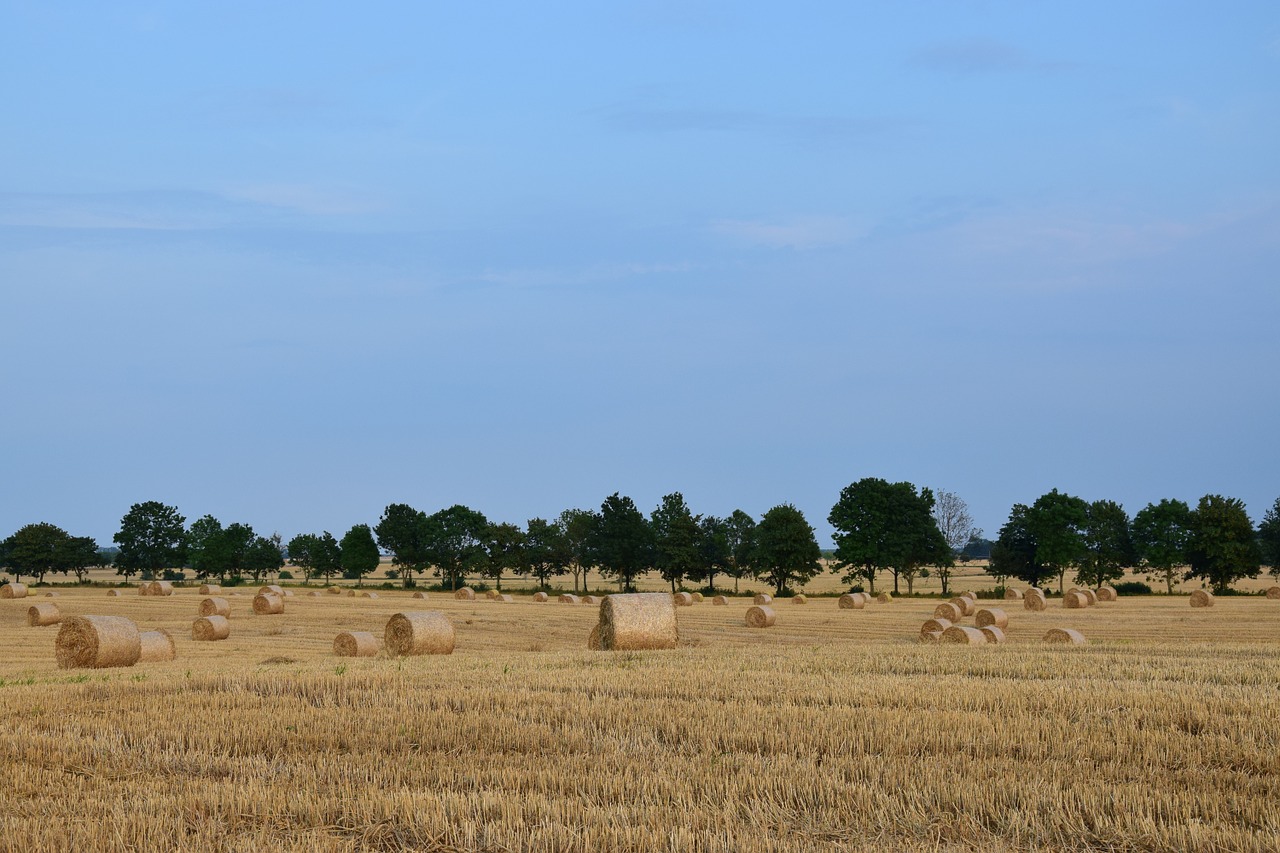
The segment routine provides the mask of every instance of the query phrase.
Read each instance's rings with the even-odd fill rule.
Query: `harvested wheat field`
[[[126,616],[144,631],[169,630],[177,659],[106,670],[58,669],[52,632],[28,629],[24,601],[0,602],[0,710],[7,724],[1,763],[7,795],[0,831],[9,849],[700,851],[915,850],[1275,850],[1280,832],[1280,729],[1275,724],[1280,666],[1277,601],[1220,597],[1213,608],[1191,609],[1184,598],[1129,598],[1082,610],[1009,611],[1005,644],[921,646],[917,637],[935,602],[905,600],[855,611],[826,606],[789,608],[770,631],[752,630],[743,620],[751,598],[730,596],[727,606],[678,608],[679,647],[663,651],[593,652],[585,647],[599,607],[543,607],[521,594],[508,606],[437,596],[430,602],[457,630],[452,656],[334,658],[334,632],[380,631],[394,613],[415,609],[408,593],[384,591],[379,599],[297,596],[282,615],[255,616],[249,598],[231,599],[231,638],[214,644],[189,639],[195,591],[181,588],[173,597],[103,597],[100,590],[68,590],[59,601],[64,612]],[[1090,642],[1080,648],[1043,642],[1050,628],[1077,628]]]

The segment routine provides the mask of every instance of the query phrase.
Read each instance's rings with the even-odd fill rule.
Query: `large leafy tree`
[[[603,501],[587,540],[587,551],[590,563],[596,565],[605,577],[616,578],[624,591],[633,590],[635,578],[652,568],[654,560],[654,544],[652,528],[630,497],[621,496],[616,492]]]
[[[1130,519],[1121,505],[1113,501],[1104,499],[1096,501],[1088,505],[1086,524],[1083,532],[1084,552],[1076,574],[1076,582],[1090,588],[1123,578],[1124,570],[1138,562],[1136,550],[1132,537]]]
[[[181,566],[186,562],[184,525],[186,520],[176,508],[157,501],[148,501],[132,505],[121,521],[121,528],[113,537],[113,541],[119,548],[115,561],[117,572],[127,578],[138,572],[146,572],[156,577],[165,568]]]
[[[327,580],[334,575],[340,573],[342,569],[341,558],[341,550],[338,540],[328,531],[323,531],[316,539],[315,547],[312,553],[313,569],[315,574]]]
[[[781,504],[770,509],[762,517],[756,528],[754,559],[758,574],[772,584],[777,594],[782,595],[794,585],[802,586],[821,571],[821,552],[813,529],[801,511],[791,504]]]
[[[61,552],[66,548],[66,541],[70,538],[66,531],[52,523],[41,522],[25,525],[10,536],[4,544],[9,571],[19,580],[22,576],[31,576],[41,583],[47,573],[66,569],[60,569]]]
[[[440,575],[451,588],[455,590],[463,585],[467,574],[482,571],[487,560],[487,552],[483,543],[489,529],[489,523],[482,513],[462,505],[455,505],[429,516],[426,533],[428,545],[427,552],[431,564],[435,565]]]
[[[494,579],[497,590],[501,589],[502,574],[518,572],[524,564],[524,549],[526,544],[524,532],[518,525],[506,522],[488,524],[483,541],[485,552],[483,571],[486,576]]]
[[[1270,567],[1270,574],[1274,577],[1280,579],[1280,497],[1275,502],[1266,512],[1258,530],[1258,537],[1262,561]]]
[[[688,576],[697,582],[704,582],[707,593],[715,594],[715,576],[727,570],[731,557],[727,520],[708,515],[700,518],[698,525],[697,551],[698,559],[697,569]]]
[[[925,487],[918,492],[913,484],[907,482],[891,483],[879,478],[865,478],[844,488],[828,519],[835,529],[837,568],[847,570],[842,579],[848,584],[864,578],[873,593],[876,574],[885,568],[893,573],[895,593],[899,590],[899,579],[906,579],[910,591],[921,568],[926,565],[952,564],[953,554],[934,518],[934,498],[931,490]]]
[[[242,568],[251,575],[256,583],[261,581],[264,575],[278,571],[284,566],[284,558],[278,541],[274,538],[255,536],[245,548],[242,560]]]
[[[699,519],[692,514],[680,492],[674,492],[663,497],[661,503],[651,514],[650,521],[654,543],[654,563],[664,580],[669,581],[673,593],[684,579],[697,573],[700,566],[699,541]]]
[[[341,564],[344,577],[355,579],[360,583],[378,568],[380,557],[378,547],[371,529],[367,524],[356,524],[342,538],[340,544]]]
[[[551,522],[541,518],[528,519],[524,536],[524,546],[521,552],[521,560],[520,571],[537,579],[540,587],[547,588],[551,577],[563,574],[574,559],[565,531],[558,522]]]
[[[309,581],[316,572],[315,565],[315,555],[319,545],[318,537],[313,534],[299,534],[291,538],[287,545],[287,552],[290,563],[303,571],[305,579]]]
[[[587,570],[592,566],[591,544],[597,520],[595,513],[581,509],[567,509],[560,514],[556,523],[562,532],[564,539],[563,545],[568,558],[567,569],[572,574],[575,593],[580,591],[579,581],[581,578],[581,591],[585,591]]]
[[[734,593],[738,594],[740,581],[745,576],[749,576],[754,570],[752,558],[755,547],[756,522],[752,516],[740,509],[735,509],[725,520],[725,532],[729,556],[724,571],[734,579]]]
[[[954,555],[960,554],[973,540],[981,536],[983,530],[974,526],[974,522],[965,501],[953,492],[941,489],[937,492],[932,513],[937,527],[952,553],[953,559],[940,561],[937,566],[937,573],[941,582],[943,595],[947,594],[954,565]]]
[[[1036,560],[1037,544],[1028,522],[1030,508],[1023,504],[1014,504],[1007,522],[1001,527],[997,539],[992,546],[990,559],[986,571],[1002,583],[1006,578],[1014,577],[1032,586],[1041,587],[1045,579],[1051,576],[1051,571]]]
[[[1260,554],[1253,525],[1241,500],[1217,495],[1203,496],[1192,516],[1192,533],[1188,548],[1189,569],[1186,575],[1188,579],[1199,578],[1210,584],[1215,591],[1222,592],[1239,579],[1256,577],[1260,570]]]
[[[1062,493],[1055,489],[1037,499],[1031,506],[1026,516],[1026,523],[1036,543],[1036,563],[1058,578],[1060,593],[1063,589],[1065,572],[1071,567],[1080,565],[1085,558],[1086,548],[1084,533],[1088,523],[1089,506],[1083,499]]]
[[[405,504],[390,504],[385,509],[382,517],[375,528],[378,544],[384,549],[392,553],[392,561],[399,569],[405,588],[414,587],[416,574],[426,572],[432,565],[433,531],[437,528],[424,512]]]
[[[199,577],[208,578],[215,576],[224,581],[228,575],[237,577],[257,563],[249,556],[257,538],[251,526],[235,522],[224,528],[218,520],[209,514],[192,523],[188,536],[188,561]],[[259,559],[266,557],[264,552],[255,556]]]
[[[64,573],[68,572],[75,573],[78,583],[84,583],[87,579],[88,570],[92,567],[104,565],[105,561],[93,537],[80,537],[68,535],[58,546],[56,554],[57,570]]]
[[[1149,578],[1158,578],[1165,583],[1167,593],[1171,594],[1180,569],[1188,563],[1187,551],[1192,531],[1192,511],[1184,501],[1163,499],[1157,504],[1149,504],[1136,514],[1131,525],[1135,549],[1140,560],[1150,573]]]

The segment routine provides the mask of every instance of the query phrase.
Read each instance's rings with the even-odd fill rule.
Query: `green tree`
[[[1187,554],[1190,567],[1186,574],[1187,579],[1199,578],[1210,584],[1216,592],[1224,592],[1238,579],[1256,577],[1260,570],[1260,554],[1253,526],[1242,501],[1217,495],[1207,495],[1202,498],[1192,516],[1190,541]]]
[[[1152,573],[1147,577],[1163,579],[1168,594],[1172,594],[1179,569],[1188,562],[1187,553],[1192,531],[1192,511],[1184,501],[1163,499],[1157,504],[1149,504],[1137,513],[1132,522],[1132,533],[1136,551],[1141,562]]]
[[[776,594],[782,595],[794,584],[802,586],[819,573],[821,553],[814,531],[800,510],[790,504],[781,504],[770,509],[762,517],[756,528],[754,559],[758,574],[774,586]]]
[[[1266,512],[1258,530],[1258,537],[1261,556],[1264,563],[1270,567],[1270,574],[1275,578],[1280,579],[1280,497],[1275,502]]]
[[[303,570],[305,580],[309,581],[315,573],[315,560],[319,545],[318,537],[312,534],[297,534],[287,543],[287,551],[289,560],[292,565]]]
[[[186,520],[176,508],[156,501],[133,504],[121,520],[121,528],[113,537],[113,542],[120,548],[114,560],[118,573],[127,578],[138,572],[147,572],[156,577],[163,569],[182,565],[186,562],[184,525]]]
[[[427,571],[432,565],[432,534],[435,526],[423,512],[405,504],[391,504],[386,507],[381,519],[375,528],[378,544],[384,549],[392,553],[392,562],[399,567],[404,588],[415,586],[415,575]]]
[[[717,574],[725,572],[730,562],[731,555],[727,520],[708,515],[701,518],[698,525],[697,553],[698,563],[695,571],[688,576],[698,582],[705,582],[705,589],[710,594],[715,594],[715,578]]]
[[[939,489],[932,512],[937,527],[951,551],[952,559],[942,560],[937,564],[937,574],[941,582],[943,595],[947,595],[954,565],[954,558],[971,542],[982,535],[982,529],[975,527],[966,502],[953,492]]]
[[[537,579],[539,586],[544,589],[548,587],[550,578],[564,573],[574,558],[568,539],[561,524],[540,518],[528,519],[524,536],[524,546],[521,552],[520,571]]]
[[[464,584],[466,575],[483,570],[487,557],[483,541],[490,525],[484,515],[463,505],[455,505],[429,516],[426,535],[428,544],[427,552],[431,564],[435,565],[441,577],[455,590]]]
[[[206,515],[193,522],[188,533],[188,563],[200,578],[217,577],[224,581],[228,575],[239,576],[245,569],[247,555],[256,538],[252,527],[239,523],[233,523],[224,528],[218,520],[211,515]]]
[[[953,561],[952,552],[933,516],[934,502],[932,491],[924,487],[918,494],[914,485],[908,482],[890,483],[880,478],[865,478],[844,489],[828,518],[835,530],[837,569],[848,569],[842,579],[851,584],[865,578],[872,593],[877,572],[886,569],[893,573],[895,593],[899,591],[899,579],[906,579],[910,591],[921,568],[926,565],[950,565]]]
[[[327,580],[334,575],[340,573],[342,569],[340,545],[336,538],[328,531],[323,531],[316,539],[316,544],[312,556],[314,574]]]
[[[244,547],[241,559],[241,568],[252,576],[256,584],[262,581],[264,575],[278,571],[284,566],[284,558],[280,547],[276,539],[259,536],[254,536]],[[228,528],[224,535],[230,534],[232,529]]]
[[[68,535],[58,546],[56,553],[57,570],[64,573],[73,572],[80,584],[86,582],[88,570],[92,567],[103,565],[104,560],[95,540],[91,537],[77,537]]]
[[[690,511],[681,493],[674,492],[663,497],[661,503],[650,516],[650,524],[654,545],[654,566],[665,580],[669,582],[673,593],[685,578],[697,573],[700,565],[699,544],[699,520]]]
[[[587,550],[589,562],[599,567],[600,573],[606,577],[616,578],[623,592],[633,590],[635,579],[652,568],[654,557],[653,532],[648,522],[629,497],[621,496],[616,492],[603,501],[587,541]]]
[[[991,555],[986,571],[1002,585],[1006,578],[1013,577],[1035,587],[1043,587],[1045,580],[1052,576],[1052,571],[1037,561],[1037,543],[1029,524],[1030,507],[1016,503],[1012,508],[1007,523],[1001,527],[997,539],[991,547]]]
[[[556,523],[563,533],[566,552],[569,556],[567,568],[573,576],[575,594],[580,591],[579,582],[581,577],[581,591],[585,591],[587,570],[592,566],[590,545],[596,523],[596,514],[588,510],[578,509],[569,509],[562,511]]]
[[[1086,525],[1083,532],[1084,546],[1083,556],[1076,575],[1076,582],[1087,587],[1095,588],[1123,577],[1125,568],[1135,565],[1138,561],[1132,536],[1130,519],[1121,505],[1111,500],[1098,500],[1088,505]]]
[[[755,547],[756,522],[749,514],[740,509],[735,509],[725,520],[725,531],[729,555],[724,571],[734,579],[734,594],[738,594],[740,581],[744,576],[751,576],[754,570],[752,557]]]
[[[26,524],[5,540],[5,549],[9,571],[19,580],[23,575],[33,577],[39,584],[47,573],[59,570],[59,557],[69,536],[62,528],[47,522]]]
[[[486,576],[494,579],[496,587],[500,592],[503,573],[519,572],[524,563],[524,553],[525,541],[524,532],[519,526],[508,522],[489,524],[483,540],[486,556],[483,566],[483,571]]]
[[[1080,565],[1085,556],[1086,548],[1084,532],[1088,522],[1088,504],[1080,498],[1061,493],[1054,489],[1037,499],[1031,506],[1026,517],[1026,523],[1036,543],[1036,563],[1058,578],[1059,592],[1063,592],[1065,571],[1070,567]]]
[[[371,574],[378,568],[380,557],[379,551],[371,528],[365,524],[356,524],[342,538],[340,544],[341,564],[344,577],[358,580],[358,586],[367,575]]]

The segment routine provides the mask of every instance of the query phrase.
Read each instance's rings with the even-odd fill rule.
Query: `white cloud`
[[[347,189],[325,189],[305,184],[249,184],[231,188],[224,193],[231,198],[291,210],[313,216],[358,215],[376,212],[384,206],[381,201],[371,194]]]

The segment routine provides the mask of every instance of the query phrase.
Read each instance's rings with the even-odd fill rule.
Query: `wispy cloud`
[[[710,224],[715,233],[752,244],[773,248],[787,248],[799,250],[807,250],[851,243],[866,235],[866,228],[846,217],[818,216],[808,216],[779,221],[749,220],[719,220]]]
[[[539,287],[584,285],[651,275],[676,274],[692,271],[694,265],[687,262],[666,263],[620,262],[597,264],[576,268],[549,268],[485,269],[472,279],[489,284],[508,287]]]
[[[910,124],[907,120],[888,117],[867,117],[808,115],[793,115],[745,110],[732,110],[709,108],[674,108],[627,104],[619,104],[591,111],[606,127],[620,131],[658,133],[691,132],[716,133],[753,133],[795,137],[811,140],[845,141],[863,139],[902,129]]]
[[[936,70],[957,74],[979,74],[1021,72],[1057,72],[1075,69],[1079,65],[1073,62],[1042,59],[1031,55],[1014,45],[993,39],[980,38],[943,41],[933,44],[916,53],[911,60],[912,64]]]
[[[292,210],[312,216],[332,216],[365,214],[375,212],[383,207],[383,203],[374,195],[354,190],[326,188],[301,184],[251,184],[238,186],[225,191],[229,197],[265,205]]]

